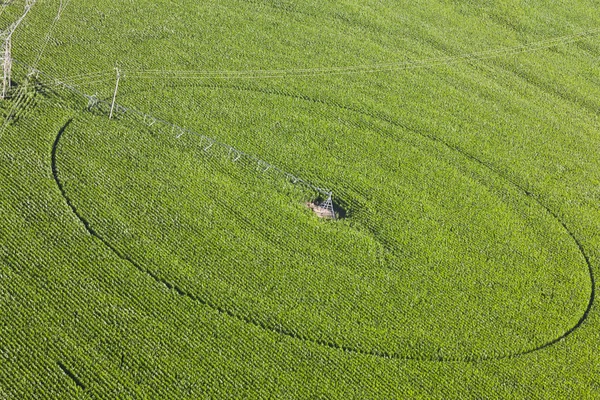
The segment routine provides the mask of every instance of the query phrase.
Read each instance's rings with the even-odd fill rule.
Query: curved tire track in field
[[[540,198],[510,177],[501,172],[490,163],[480,159],[459,147],[448,142],[436,136],[410,127],[384,114],[346,105],[333,101],[321,99],[280,90],[252,87],[237,85],[202,84],[198,86],[214,89],[226,89],[255,92],[263,94],[282,96],[337,108],[366,116],[373,119],[382,121],[415,134],[430,141],[437,143],[471,161],[480,165],[512,186],[532,200],[549,214],[565,231],[577,246],[587,265],[591,288],[589,301],[584,312],[575,325],[558,337],[534,348],[516,353],[493,357],[478,357],[472,361],[510,358],[528,354],[546,348],[563,340],[581,326],[587,318],[595,301],[595,276],[591,262],[581,242],[560,217],[539,199]]]
[[[368,351],[338,344],[334,342],[315,339],[297,333],[280,326],[270,326],[262,322],[229,310],[184,290],[147,269],[119,250],[92,228],[89,222],[80,214],[65,190],[59,176],[57,165],[57,152],[60,141],[66,130],[73,120],[69,120],[59,131],[52,146],[51,159],[52,174],[61,194],[69,207],[85,228],[89,234],[97,238],[118,257],[134,266],[139,271],[149,276],[155,281],[180,295],[200,304],[208,306],[220,313],[265,330],[299,340],[345,352],[388,359],[439,362],[478,362],[513,358],[526,355],[549,347],[563,340],[583,325],[590,312],[595,300],[595,279],[593,268],[582,244],[561,218],[535,196],[514,180],[501,172],[489,163],[438,137],[408,127],[386,115],[375,113],[330,101],[287,92],[238,86],[214,85],[200,85],[208,88],[252,91],[265,94],[285,96],[330,106],[361,114],[377,120],[380,120],[414,133],[426,139],[440,144],[465,158],[482,166],[505,181],[530,198],[547,212],[555,221],[559,223],[576,244],[587,265],[590,278],[591,288],[590,296],[586,309],[576,324],[569,329],[560,336],[536,347],[518,352],[495,356],[438,357],[417,357],[381,351]]]

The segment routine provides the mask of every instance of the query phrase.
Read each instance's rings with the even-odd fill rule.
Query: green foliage
[[[305,205],[318,194],[247,158],[236,160],[192,133],[181,135],[160,123],[150,126],[126,113],[112,120],[72,92],[15,64],[15,97],[1,103],[5,122],[0,131],[0,326],[0,397],[15,398],[347,398],[595,398],[600,392],[596,351],[600,340],[594,296],[598,266],[600,183],[597,128],[598,95],[598,20],[593,2],[572,4],[509,1],[341,2],[237,0],[178,3],[164,1],[72,2],[63,13],[40,60],[39,68],[104,100],[112,99],[115,62],[124,71],[117,101],[226,143],[321,187],[330,188],[347,217],[334,221],[321,220]],[[37,58],[59,4],[39,1],[13,39],[14,58],[28,63]],[[15,4],[0,14],[4,26],[21,10]],[[525,45],[520,52],[501,50],[494,57],[464,56]],[[288,71],[250,74],[235,78],[222,71]],[[551,47],[529,45],[554,37]],[[381,65],[417,61],[392,70]],[[591,32],[573,41],[572,33]]]

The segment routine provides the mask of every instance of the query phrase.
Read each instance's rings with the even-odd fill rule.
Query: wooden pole
[[[120,71],[117,67],[116,69],[115,67],[117,76],[115,89],[112,101],[109,117],[109,119],[112,119],[115,103],[118,89],[120,78]]]
[[[11,84],[12,57],[11,54],[11,36],[8,36],[5,41],[4,45],[3,66],[2,65],[3,71],[3,76],[2,91],[1,98],[4,99],[7,97]]]

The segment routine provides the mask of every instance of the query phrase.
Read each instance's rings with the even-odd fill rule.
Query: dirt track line
[[[511,185],[531,199],[541,207],[559,223],[576,244],[587,265],[591,284],[591,294],[585,311],[575,325],[558,337],[533,348],[519,352],[496,356],[452,358],[444,357],[437,358],[421,357],[411,357],[400,354],[381,351],[367,351],[322,340],[318,340],[298,334],[281,326],[270,326],[262,322],[226,309],[205,299],[184,290],[140,265],[127,255],[122,253],[92,228],[90,224],[78,211],[64,189],[59,177],[56,160],[59,143],[65,131],[74,119],[69,120],[59,131],[52,147],[52,171],[54,179],[63,197],[72,211],[84,226],[88,233],[98,239],[117,256],[132,265],[141,272],[149,276],[158,283],[193,301],[210,307],[220,313],[265,330],[299,340],[350,353],[388,359],[439,362],[467,362],[471,363],[514,358],[540,351],[562,341],[582,326],[589,315],[595,300],[595,278],[590,260],[582,244],[561,218],[535,196],[512,179],[499,171],[492,165],[461,149],[435,136],[418,131],[402,124],[389,117],[326,101],[303,96],[265,90],[257,90],[261,92],[292,97],[353,111],[407,130],[431,141],[436,142],[470,160],[479,164]],[[239,90],[253,90],[248,88],[230,87]]]
[[[84,390],[86,389],[85,385],[82,383],[80,379],[78,379],[76,375],[65,366],[62,362],[58,361],[57,360],[57,364],[60,369],[80,388]]]

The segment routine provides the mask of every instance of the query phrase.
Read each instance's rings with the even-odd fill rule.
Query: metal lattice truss
[[[335,212],[333,207],[332,196],[332,192],[330,192],[327,199],[318,206],[318,211],[321,216],[325,218],[328,218],[335,219]]]
[[[207,153],[211,151],[222,155],[232,162],[242,163],[247,166],[252,166],[259,172],[276,174],[285,178],[294,185],[301,185],[328,198],[322,204],[312,207],[321,217],[335,219],[331,190],[316,185],[310,182],[250,154],[209,137],[148,114],[144,113],[132,108],[128,108],[115,103],[114,112],[164,133],[168,132],[178,139],[185,135],[195,136],[200,139],[199,144]],[[20,65],[56,87],[68,91],[85,99],[89,110],[94,110],[108,116],[113,103],[101,99],[96,95],[89,95],[71,84],[63,81],[52,75],[38,69],[38,68],[13,58],[15,65]]]
[[[0,94],[0,98],[2,99],[6,98],[11,87],[12,57],[12,35],[28,13],[33,5],[35,4],[36,0],[26,0],[23,14],[4,31],[0,33],[0,40],[2,47],[1,51],[3,75],[2,86],[2,93]]]

